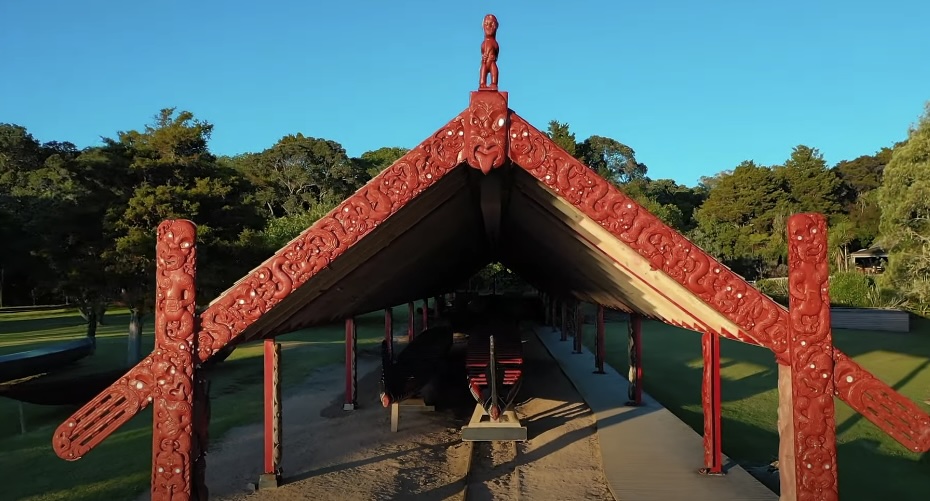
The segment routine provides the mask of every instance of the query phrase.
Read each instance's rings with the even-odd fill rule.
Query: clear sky
[[[633,147],[653,178],[673,178],[688,185],[748,158],[767,165],[783,162],[796,144],[819,147],[830,164],[873,152],[904,137],[930,97],[930,3],[926,0],[760,0],[559,1],[303,1],[165,0],[156,2],[0,0],[0,121],[24,125],[40,140],[68,140],[84,148],[120,130],[139,129],[162,107],[177,107],[215,124],[211,148],[219,155],[263,150],[284,135],[297,132],[339,141],[353,157],[382,146],[414,146],[467,106],[468,92],[477,86],[482,15],[495,12],[500,22],[500,88],[510,92],[510,107],[543,129],[551,118],[570,123],[579,140],[593,134],[612,137]]]

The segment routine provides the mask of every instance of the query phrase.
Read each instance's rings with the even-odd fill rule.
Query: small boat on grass
[[[52,373],[94,353],[96,345],[94,338],[85,337],[78,340],[52,344],[31,350],[0,356],[0,384],[46,373]]]
[[[127,369],[121,368],[107,371],[81,375],[71,378],[61,375],[49,375],[45,374],[28,378],[13,382],[0,384],[0,396],[9,398],[23,402],[41,405],[83,405],[125,374]]]

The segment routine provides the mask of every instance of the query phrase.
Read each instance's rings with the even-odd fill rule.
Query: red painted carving
[[[796,465],[797,496],[799,500],[826,501],[838,499],[834,399],[834,366],[828,290],[829,271],[827,253],[826,219],[820,214],[796,214],[788,219],[789,304],[789,348],[792,370],[792,391],[794,434],[794,454]]]
[[[700,471],[705,474],[722,474],[721,399],[720,358],[720,340],[718,334],[710,331],[704,331],[702,337],[703,372],[702,383],[702,405],[704,416],[704,427],[703,438],[705,467]]]
[[[507,94],[494,91],[480,91],[471,93],[471,98],[465,121],[465,134],[466,140],[465,149],[466,161],[473,167],[479,169],[486,174],[491,170],[502,166],[507,158],[508,111]]]
[[[78,410],[58,427],[54,433],[52,443],[55,453],[60,457],[67,460],[75,460],[79,459],[152,402],[155,385],[155,377],[153,370],[156,360],[154,353],[147,356],[126,374]]]
[[[483,23],[485,38],[481,46],[481,54],[480,79],[479,88],[485,88],[496,90],[498,83],[498,71],[497,60],[499,53],[499,46],[496,40],[496,32],[499,26],[497,18],[492,13],[485,16]],[[490,84],[486,81],[490,75]]]
[[[557,146],[545,135],[513,112],[510,118],[510,156],[512,160],[648,260],[654,268],[660,269],[723,314],[741,328],[741,332],[730,334],[734,339],[771,348],[782,363],[786,363],[785,352],[786,324],[779,321],[782,308],[667,225],[636,202]]]
[[[266,475],[280,476],[280,466],[282,458],[282,407],[280,383],[280,359],[281,345],[272,338],[264,340],[264,422],[264,471]]]
[[[239,335],[257,319],[334,260],[407,203],[441,178],[460,163],[464,142],[464,118],[462,113],[379,175],[266,261],[234,287],[226,292],[201,314],[202,328],[199,333],[199,361],[205,361],[225,345],[248,341]]]
[[[930,417],[910,399],[903,397],[843,353],[834,348],[833,356],[835,364],[834,373],[835,389],[837,396],[912,452],[930,452]]]
[[[195,344],[194,326],[196,255],[196,231],[193,222],[182,220],[169,220],[160,224],[157,231],[156,261],[155,338],[155,361],[153,365],[157,388],[153,405],[153,455],[152,500],[190,499],[192,487],[193,417],[193,379]]]

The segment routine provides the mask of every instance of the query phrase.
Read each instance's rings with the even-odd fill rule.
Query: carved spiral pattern
[[[239,338],[244,329],[290,294],[295,289],[324,268],[377,226],[463,161],[464,135],[464,114],[460,114],[425,141],[413,149],[268,260],[233,288],[225,293],[201,314],[202,328],[199,333],[198,360],[203,362],[227,344],[247,341]]]
[[[660,269],[723,314],[741,328],[741,332],[724,334],[734,339],[771,348],[782,363],[788,363],[785,357],[787,312],[776,303],[752,287],[747,282],[711,257],[587,167],[553,144],[545,135],[516,114],[512,114],[510,124],[510,151],[512,160],[648,260],[656,269]]]
[[[790,338],[789,348],[792,370],[792,392],[797,495],[799,500],[825,501],[838,499],[834,399],[834,368],[828,288],[829,271],[827,257],[826,219],[820,214],[797,214],[788,219],[789,298]]]
[[[194,451],[193,412],[193,381],[195,340],[194,325],[195,312],[196,232],[194,224],[183,220],[168,220],[158,226],[156,251],[155,350],[152,367],[157,389],[154,401],[152,500],[189,500],[192,495],[192,455]]]

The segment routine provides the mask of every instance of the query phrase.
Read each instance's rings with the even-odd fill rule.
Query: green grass
[[[743,464],[766,464],[777,458],[778,444],[777,421],[777,370],[773,355],[769,350],[730,340],[721,342],[722,426],[724,453]],[[837,398],[836,411],[840,492],[844,500],[925,500],[930,486],[930,456],[911,453]],[[702,374],[701,341],[699,334],[658,322],[646,321],[643,327],[643,353],[644,389],[700,434],[703,429],[703,417],[700,399]],[[834,330],[834,343],[868,370],[902,394],[916,402],[926,413],[930,407],[922,402],[930,397],[930,320],[917,320],[912,325],[912,332],[907,334],[848,330]],[[627,343],[627,325],[622,323],[608,323],[606,337],[608,363],[622,373],[628,372]],[[594,325],[586,325],[584,339],[591,349],[594,339]]]
[[[52,432],[77,408],[68,406],[45,406],[22,404],[27,430],[25,435],[20,433],[19,402],[0,397],[0,471],[5,472],[2,499],[19,500],[69,500],[80,501],[133,499],[148,488],[151,463],[151,411],[147,408],[80,460],[70,463],[57,457],[51,449]],[[232,427],[262,421],[262,345],[258,342],[241,345],[226,361],[212,369],[210,440],[215,444]],[[282,345],[281,377],[285,395],[288,387],[304,382],[313,369],[331,364],[342,363],[344,359],[344,324],[339,324],[296,332],[279,338]],[[0,314],[0,354],[22,351],[53,342],[76,339],[84,335],[86,327],[76,312],[62,311],[24,312]],[[66,374],[87,373],[126,366],[127,349],[126,336],[129,318],[127,311],[115,311],[107,314],[97,333],[97,352],[69,369]],[[383,313],[377,312],[358,318],[359,351],[377,351],[383,335]],[[154,343],[149,316],[143,331],[143,353],[150,352]],[[407,309],[405,305],[394,310],[395,326],[407,322]],[[255,457],[256,468],[260,467],[261,457]]]

